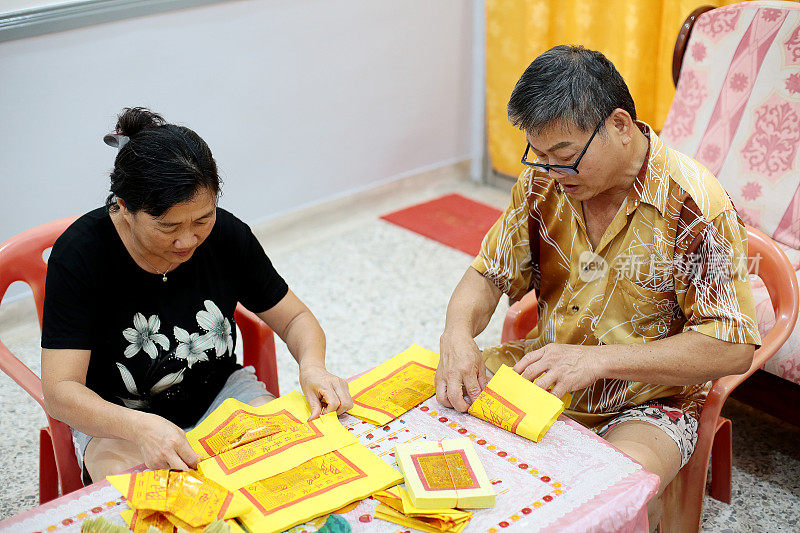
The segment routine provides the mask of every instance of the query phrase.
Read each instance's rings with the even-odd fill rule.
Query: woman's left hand
[[[327,371],[324,366],[312,365],[301,365],[299,379],[301,387],[311,407],[311,413],[310,420],[316,419],[322,414],[333,412],[340,416],[354,406],[347,382]]]

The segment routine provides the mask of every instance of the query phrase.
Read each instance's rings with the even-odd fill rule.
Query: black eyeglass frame
[[[605,119],[599,123],[590,137],[587,143],[576,160],[572,165],[553,165],[527,161],[527,156],[531,148],[530,142],[527,146],[521,161],[524,165],[542,170],[548,172],[552,170],[563,175],[574,175],[579,174],[577,167],[587,151],[589,146],[605,121]]]

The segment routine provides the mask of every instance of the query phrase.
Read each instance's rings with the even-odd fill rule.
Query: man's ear
[[[612,132],[616,134],[623,145],[626,145],[633,141],[634,129],[637,128],[632,118],[628,112],[621,108],[616,108],[611,114],[607,120],[606,125],[611,127]]]

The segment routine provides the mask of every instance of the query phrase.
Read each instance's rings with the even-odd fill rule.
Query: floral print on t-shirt
[[[147,317],[139,311],[133,316],[133,328],[127,328],[121,333],[129,344],[124,351],[124,356],[130,359],[143,352],[152,360],[148,373],[151,377],[163,367],[165,373],[147,390],[141,390],[130,370],[120,362],[115,363],[129,396],[121,399],[126,407],[139,409],[148,407],[152,397],[165,391],[170,387],[182,382],[185,372],[199,362],[209,361],[209,353],[218,358],[234,355],[234,344],[231,323],[212,300],[204,300],[204,308],[196,313],[196,321],[200,330],[192,333],[178,326],[173,326],[174,343],[164,334],[160,332],[161,319],[155,314]],[[176,371],[168,372],[167,367],[174,371],[174,360],[184,361],[186,366]]]

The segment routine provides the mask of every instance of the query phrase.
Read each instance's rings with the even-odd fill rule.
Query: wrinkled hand
[[[301,365],[299,380],[302,389],[311,407],[311,415],[309,420],[316,419],[322,414],[333,412],[340,416],[354,406],[349,391],[349,387],[346,381],[328,372],[324,367],[315,365]]]
[[[183,430],[173,423],[157,415],[142,412],[136,430],[135,442],[138,446],[145,465],[151,469],[174,469],[185,470],[194,469],[201,458],[191,447]]]
[[[435,377],[436,398],[445,407],[453,408],[461,412],[467,411],[469,406],[464,397],[468,396],[470,403],[474,402],[487,383],[486,368],[479,348],[471,337],[453,335],[445,332],[440,339],[440,360]]]
[[[602,377],[600,372],[599,359],[596,346],[589,346],[551,343],[539,349],[528,353],[518,362],[514,365],[513,370],[529,380],[560,398],[568,393],[588,387]]]

